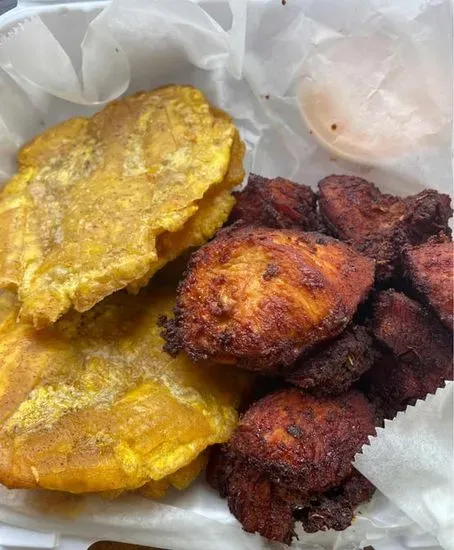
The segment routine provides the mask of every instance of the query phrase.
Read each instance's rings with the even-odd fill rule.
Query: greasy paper
[[[236,0],[198,3],[187,0],[114,0],[102,14],[87,1],[86,7],[45,13],[6,30],[0,45],[0,179],[4,181],[14,172],[16,151],[20,145],[45,128],[71,116],[91,114],[116,96],[173,82],[197,85],[211,102],[232,114],[248,149],[245,167],[265,176],[283,176],[314,186],[320,178],[332,173],[356,174],[376,182],[384,190],[408,195],[428,186],[450,193],[452,186],[451,148],[452,126],[452,22],[450,0],[316,0]],[[178,550],[216,550],[280,548],[257,536],[244,533],[223,502],[202,480],[185,492],[174,492],[161,504],[130,495],[107,503],[93,496],[67,503],[63,496],[0,490],[0,521],[32,529],[46,529],[93,540],[105,537]],[[430,515],[430,525],[411,512],[381,479],[374,478],[380,489],[372,501],[361,508],[352,527],[341,533],[300,534],[294,548],[349,550],[372,544],[376,550],[444,545],[445,519],[427,485],[421,495]],[[429,464],[430,478],[438,476],[438,491],[449,485],[448,465],[431,460],[446,443],[437,431],[426,445],[412,447],[413,441],[421,441],[413,422],[400,436],[410,475],[422,476],[421,469],[412,469],[410,456],[418,456],[418,464]],[[326,133],[334,123],[337,134],[329,137],[339,148],[354,147],[365,164],[349,163],[319,145],[315,132],[307,127],[299,111],[303,107],[310,122]],[[360,462],[362,470],[375,460],[373,445]],[[380,434],[381,452],[386,448],[390,422]],[[439,394],[430,402],[437,408]],[[418,415],[432,414],[423,408]]]

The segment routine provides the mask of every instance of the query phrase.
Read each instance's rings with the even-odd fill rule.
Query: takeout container
[[[0,181],[13,172],[15,151],[25,141],[43,129],[70,116],[93,113],[108,100],[124,92],[172,82],[192,83],[206,92],[210,100],[232,114],[249,149],[245,167],[270,177],[279,175],[312,185],[331,172],[359,175],[379,183],[384,190],[410,195],[428,185],[444,192],[452,192],[451,142],[452,106],[446,96],[451,87],[441,85],[452,73],[449,34],[449,1],[433,0],[430,6],[421,0],[347,0],[341,4],[335,0],[286,0],[213,0],[192,4],[187,0],[119,0],[104,21],[96,20],[80,49],[88,26],[109,1],[44,2],[28,0],[0,18],[0,34],[9,37],[0,42],[0,66],[9,74],[5,79],[0,70]],[[60,495],[36,491],[0,491],[0,547],[83,549],[96,540],[117,540],[179,550],[255,550],[282,547],[243,532],[223,501],[201,481],[183,493],[174,492],[160,504],[130,495],[110,503],[88,497],[77,510]],[[362,507],[352,527],[341,533],[300,534],[294,548],[349,550],[372,544],[376,550],[438,547],[439,541],[447,542],[454,526],[448,510],[439,510],[432,502],[446,497],[442,485],[450,482],[448,473],[441,468],[437,485],[425,476],[424,460],[412,478],[413,499],[404,499],[409,485],[400,484],[402,472],[390,472],[394,483],[390,485],[385,473],[376,472],[379,487],[392,498],[397,489],[402,497],[393,502],[379,492],[371,503]],[[370,69],[361,65],[362,55],[350,58],[351,51],[360,51],[371,35],[377,42],[370,82],[377,110],[390,105],[388,129],[402,126],[405,139],[393,144],[389,151],[369,151],[366,160],[363,141],[353,156],[326,138],[326,151],[315,136],[323,138],[314,121],[321,120],[331,132],[336,120],[330,121],[323,101],[301,117],[301,85],[312,94],[319,84],[332,94],[343,88],[343,115],[355,123],[355,87],[349,87],[349,76]],[[449,406],[453,385],[404,414],[405,432],[399,432],[399,418],[381,431],[377,440],[380,453],[389,448],[411,472],[413,447],[418,444],[418,425],[432,426],[430,448],[417,447],[415,452],[426,453],[448,449]],[[425,524],[411,507],[423,495]],[[368,113],[378,132],[383,112]],[[373,461],[376,446],[372,445],[364,456]],[[413,85],[412,70],[424,78]],[[33,19],[38,14],[51,33]],[[403,434],[410,434],[406,448]],[[79,85],[82,72],[85,86]]]

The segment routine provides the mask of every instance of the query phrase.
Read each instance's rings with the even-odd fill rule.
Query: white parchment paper
[[[355,467],[360,471],[380,489],[402,510],[427,532],[434,534],[445,548],[454,548],[454,461],[453,438],[453,382],[449,382],[445,388],[438,389],[435,395],[430,395],[423,401],[419,401],[416,406],[409,406],[404,413],[399,413],[393,421],[385,421],[385,428],[378,428],[376,437],[371,438],[370,446],[365,446],[362,454],[356,456]]]
[[[314,186],[320,178],[332,173],[358,174],[378,183],[382,189],[406,195],[430,186],[452,194],[451,140],[452,136],[452,14],[449,0],[244,0],[195,3],[188,0],[114,0],[102,13],[98,2],[68,4],[68,8],[25,10],[23,22],[1,28],[5,36],[0,41],[0,181],[5,181],[14,171],[17,148],[45,128],[71,116],[91,114],[108,101],[120,95],[169,83],[192,83],[204,91],[211,101],[232,114],[248,147],[246,168],[267,176],[283,176]],[[380,489],[372,501],[361,508],[353,525],[342,533],[299,534],[295,548],[350,550],[373,544],[376,550],[438,547],[451,548],[452,515],[448,508],[451,486],[450,462],[437,459],[449,446],[446,434],[453,421],[447,417],[450,387],[387,424],[356,464]],[[228,511],[226,504],[201,480],[188,491],[172,494],[161,504],[130,495],[108,503],[97,497],[74,498],[42,492],[0,491],[0,521],[29,529],[53,530],[91,540],[106,538],[179,550],[218,550],[280,548],[255,535],[246,534]],[[351,163],[319,145],[317,133],[339,152],[353,152],[363,163]],[[443,429],[431,429],[437,414],[443,414]],[[302,108],[311,128],[303,121]],[[390,471],[383,467],[389,457]]]

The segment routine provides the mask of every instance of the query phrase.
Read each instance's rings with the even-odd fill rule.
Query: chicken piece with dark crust
[[[257,402],[245,413],[230,442],[213,454],[207,470],[208,482],[228,499],[229,508],[247,532],[257,532],[270,539],[290,544],[294,531],[295,520],[300,521],[308,532],[323,529],[345,529],[352,521],[354,507],[372,496],[374,487],[354,469],[351,463],[355,454],[374,432],[374,417],[372,409],[362,394],[352,391],[336,398],[315,398],[296,389],[286,389],[269,395]]]
[[[399,411],[405,410],[406,407],[415,403],[418,396],[426,396],[426,383],[423,377],[416,375],[412,364],[404,361],[400,361],[391,353],[385,353],[362,378],[360,383],[362,388],[375,407],[378,415],[382,420],[387,419],[393,419]]]
[[[181,348],[194,360],[213,359],[219,363],[235,364],[240,367],[264,373],[275,374],[294,362],[301,353],[316,344],[339,334],[350,322],[359,304],[366,298],[374,280],[373,262],[344,244],[329,237],[315,233],[305,233],[297,230],[273,229],[262,227],[233,227],[225,230],[191,257],[186,276],[179,286],[174,320],[168,321],[164,333],[169,353],[177,353]]]
[[[343,484],[324,493],[310,497],[281,483],[272,482],[265,473],[228,454],[228,446],[214,452],[207,468],[207,479],[210,485],[219,491],[221,496],[228,499],[229,508],[247,532],[258,533],[271,540],[290,544],[295,533],[295,522],[301,522],[305,531],[311,533],[321,530],[333,529],[339,531],[348,528],[353,520],[355,507],[361,503],[370,500],[375,490],[374,486],[356,470]]]
[[[330,233],[337,237],[350,243],[359,251],[376,260],[376,275],[379,282],[385,281],[393,276],[399,262],[400,252],[404,246],[421,244],[430,237],[443,231],[450,235],[448,221],[452,214],[451,202],[449,196],[433,190],[426,190],[416,195],[404,198],[381,193],[375,185],[359,177],[331,175],[319,181],[319,205],[321,218]]]
[[[374,432],[374,412],[362,393],[354,390],[336,397],[314,397],[295,388],[290,388],[268,395],[254,404],[241,418],[229,443],[231,453],[266,473],[272,481],[282,483],[308,495],[324,492],[337,486],[352,474],[353,469],[351,462],[355,454]]]
[[[230,223],[241,221],[249,225],[260,225],[275,228],[291,228],[296,227],[306,231],[316,231],[319,227],[316,209],[316,195],[309,186],[301,185],[280,177],[271,179],[250,173],[245,189],[235,194],[237,201],[232,211],[229,219]]]
[[[247,532],[257,532],[269,539],[290,544],[294,533],[295,520],[293,514],[294,508],[304,504],[306,497],[296,490],[281,483],[272,482],[265,472],[251,466],[245,462],[234,459],[232,471],[227,482],[227,495],[229,508],[232,513],[241,523]]]
[[[404,198],[407,208],[405,218],[401,221],[396,241],[397,245],[403,246],[409,244],[414,246],[422,243],[442,232],[451,237],[451,229],[448,224],[449,220],[453,214],[453,210],[451,206],[451,198],[446,194],[440,193],[433,189],[426,189],[416,195],[410,196]]]
[[[391,290],[380,293],[376,304],[372,327],[376,338],[388,351],[372,368],[367,374],[365,383],[368,387],[368,393],[373,400],[377,400],[385,417],[391,418],[400,410],[404,410],[407,405],[415,403],[417,399],[425,398],[428,393],[434,393],[437,388],[444,385],[444,381],[453,378],[452,363],[453,356],[452,349],[453,342],[452,335],[433,314],[418,303],[403,294]]]
[[[453,311],[454,265],[454,244],[446,237],[432,239],[423,245],[406,249],[403,255],[403,262],[406,275],[411,282],[413,287],[423,299],[435,312],[446,327],[452,331],[454,322]]]
[[[363,476],[359,472],[355,470],[350,478],[342,485],[323,494],[314,497],[303,507],[295,513],[295,517],[302,523],[304,530],[308,533],[314,533],[321,530],[332,529],[339,531],[343,530],[351,525],[354,515],[354,508],[358,505],[371,499],[376,487]]]
[[[372,366],[377,354],[373,344],[373,340],[368,334],[364,326],[354,325],[345,330],[341,335],[334,340],[321,344],[312,352],[298,360],[293,371],[286,376],[286,380],[293,385],[317,395],[332,395],[339,394],[345,391],[366,371]]]

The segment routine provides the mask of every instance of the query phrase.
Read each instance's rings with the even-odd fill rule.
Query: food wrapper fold
[[[376,437],[370,438],[370,444],[363,447],[362,453],[356,456],[355,467],[372,482],[386,496],[428,533],[435,535],[443,548],[450,549],[454,548],[454,482],[453,423],[454,383],[449,381],[444,388],[439,388],[435,394],[427,396],[426,400],[420,400],[413,406],[408,406],[405,412],[400,412],[393,421],[385,420],[385,428],[378,428]]]
[[[110,3],[79,2],[40,11],[40,2],[20,4],[20,17],[2,26],[0,45],[0,181],[5,181],[14,173],[16,152],[23,143],[47,127],[72,116],[89,115],[119,95],[171,83],[190,83],[204,91],[210,102],[231,113],[247,145],[246,169],[269,177],[282,176],[311,185],[332,172],[358,175],[376,182],[383,190],[405,195],[428,187],[452,193],[452,8],[450,0],[286,0],[233,0],[220,2],[179,0],[114,0]],[[299,531],[294,548],[349,550],[371,545],[377,550],[437,547],[452,548],[452,514],[448,495],[452,477],[452,384],[388,422],[356,460],[357,467],[380,488],[373,500],[360,508],[352,526],[341,534],[330,531],[309,535]],[[109,539],[179,550],[215,550],[280,548],[255,535],[245,534],[217,494],[201,480],[185,492],[172,492],[163,502],[153,502],[131,494],[107,502],[95,496],[77,498],[34,492],[0,490],[0,521],[14,526],[59,533],[87,546],[88,540]],[[354,152],[360,163],[345,160],[332,149]],[[321,146],[317,134],[332,144],[331,151]]]

